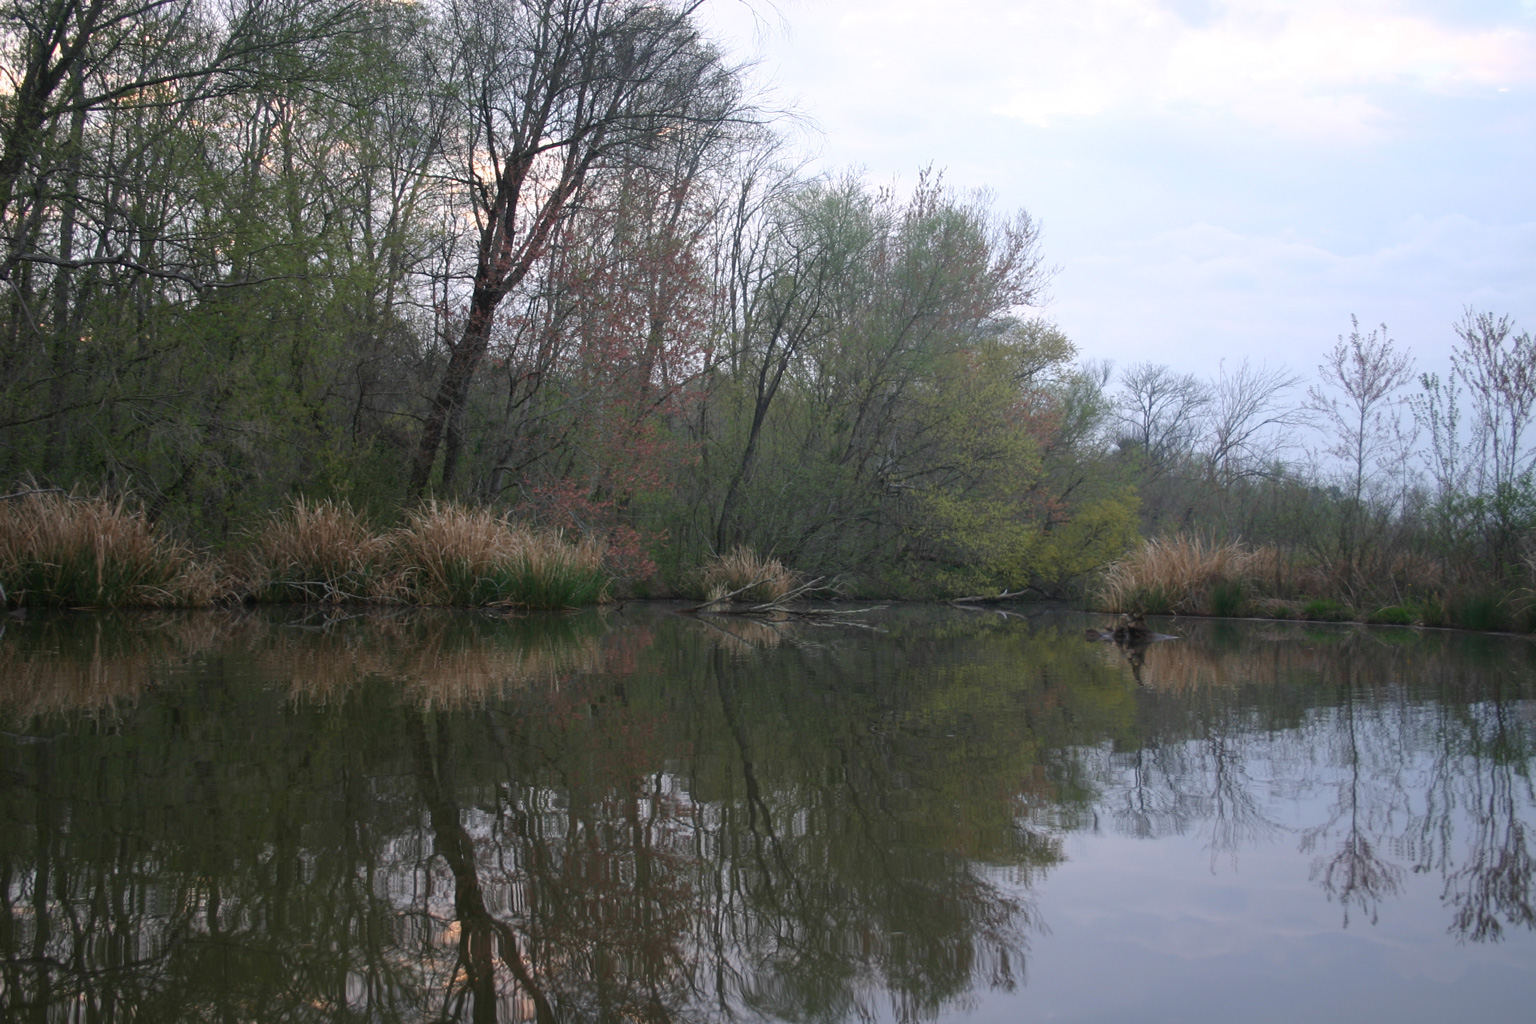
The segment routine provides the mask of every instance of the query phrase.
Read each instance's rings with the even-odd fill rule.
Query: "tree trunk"
[[[445,435],[458,433],[464,405],[472,379],[487,351],[495,309],[502,296],[500,291],[477,284],[472,303],[471,312],[459,342],[454,347],[428,414],[414,460],[410,484],[411,495],[418,498],[426,492]],[[445,463],[440,486],[445,490],[452,487],[458,461],[456,449]]]

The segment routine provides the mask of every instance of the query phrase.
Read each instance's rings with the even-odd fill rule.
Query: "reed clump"
[[[561,609],[595,603],[604,599],[609,581],[602,566],[602,547],[590,541],[570,542],[555,531],[537,530],[511,522],[488,509],[472,509],[452,504],[433,502],[408,514],[406,524],[392,536],[392,559],[401,572],[408,599],[419,604],[450,606],[512,605],[534,609]]]
[[[1296,559],[1270,546],[1249,547],[1240,543],[1215,543],[1198,537],[1178,536],[1152,539],[1104,571],[1092,593],[1095,606],[1102,611],[1225,616],[1245,615],[1333,622],[1355,621],[1400,625],[1448,626],[1473,630],[1526,629],[1536,628],[1536,590],[1501,593],[1472,587],[1450,563],[1409,553],[1384,556],[1363,567],[1359,560]]]
[[[697,597],[710,602],[729,600],[753,603],[769,603],[782,600],[802,583],[800,575],[786,567],[776,558],[761,556],[746,546],[738,546],[728,553],[714,555],[686,578]]]
[[[1238,543],[1218,543],[1198,537],[1179,536],[1150,539],[1139,549],[1107,568],[1096,589],[1097,605],[1104,611],[1156,614],[1205,614],[1238,615],[1246,607],[1251,592],[1259,582],[1281,574],[1277,552],[1269,548],[1252,549]]]
[[[0,604],[64,607],[189,607],[210,604],[226,590],[225,579],[211,563],[197,558],[191,548],[159,532],[142,509],[122,499],[68,495],[56,492],[33,492],[0,501]]]
[[[246,556],[245,583],[255,599],[262,602],[310,602],[329,603],[384,600],[397,596],[401,574],[391,566],[391,539],[374,531],[346,502],[298,500],[292,501],[287,509],[271,514],[263,525],[253,532]]]

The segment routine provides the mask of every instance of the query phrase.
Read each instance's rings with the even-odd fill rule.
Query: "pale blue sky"
[[[760,54],[759,75],[818,124],[822,167],[864,166],[872,181],[912,183],[919,167],[932,162],[957,186],[988,186],[1005,210],[1022,206],[1043,223],[1046,257],[1060,267],[1048,311],[1088,356],[1124,362],[1148,358],[1205,374],[1223,357],[1282,362],[1308,375],[1355,312],[1365,326],[1383,322],[1430,369],[1439,369],[1464,305],[1512,314],[1525,329],[1536,329],[1536,0],[1458,3],[1430,0],[778,0],[777,6],[717,0],[709,15],[717,35],[739,52]]]

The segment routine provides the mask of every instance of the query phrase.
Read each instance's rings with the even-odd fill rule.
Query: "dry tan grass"
[[[767,603],[782,599],[801,582],[800,575],[787,568],[776,558],[764,557],[744,546],[738,546],[727,554],[714,556],[691,574],[688,581],[701,599],[713,602],[728,599],[757,603]]]
[[[1108,567],[1097,588],[1098,605],[1105,611],[1199,613],[1210,611],[1212,592],[1221,584],[1252,582],[1257,578],[1279,574],[1279,555],[1271,548],[1252,549],[1237,543],[1218,544],[1199,537],[1180,536],[1149,539],[1141,548]]]
[[[196,558],[189,547],[160,533],[143,512],[121,499],[85,498],[48,491],[0,501],[0,584],[7,600],[18,604],[99,607],[183,607],[209,604],[228,589],[225,581],[214,565]]]
[[[602,568],[602,547],[587,541],[571,543],[555,532],[535,530],[511,522],[487,509],[474,509],[452,504],[434,502],[409,514],[406,525],[393,536],[393,556],[405,575],[406,585],[415,601],[422,604],[472,606],[507,604],[536,608],[576,607],[605,597],[607,578]]]
[[[309,501],[299,497],[283,512],[274,513],[252,536],[247,558],[246,582],[258,600],[335,602],[386,599],[397,595],[400,574],[389,569],[390,539],[373,531],[345,502]]]
[[[1466,571],[1446,561],[1417,552],[1380,552],[1368,562],[1339,560],[1328,562],[1266,546],[1252,548],[1238,543],[1216,544],[1197,537],[1179,536],[1151,540],[1104,572],[1094,593],[1097,607],[1106,611],[1218,615],[1258,615],[1283,618],[1366,619],[1387,610],[1407,617],[1430,602],[1444,604],[1447,596],[1465,592]]]
[[[247,575],[252,592],[262,601],[321,601],[376,600],[446,606],[515,605],[538,608],[573,607],[602,599],[606,586],[599,545],[569,542],[553,531],[537,531],[511,522],[492,511],[436,501],[407,514],[405,526],[387,533],[376,533],[346,505],[325,501],[310,503],[301,499],[268,521],[254,536]]]

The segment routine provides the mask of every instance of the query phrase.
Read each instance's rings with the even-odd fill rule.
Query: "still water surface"
[[[477,614],[84,616],[7,621],[0,648],[0,1018],[9,1021],[1231,1021],[1531,1021],[1536,998],[1532,831],[1536,826],[1536,644],[1524,639],[1347,627],[1175,622],[1180,638],[1136,653],[1082,638],[1090,617],[1050,611],[1015,617],[943,608],[891,608],[842,627],[692,618],[634,604],[615,611],[510,621]]]

